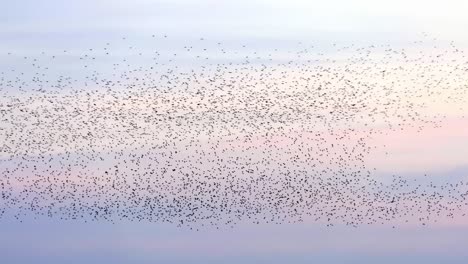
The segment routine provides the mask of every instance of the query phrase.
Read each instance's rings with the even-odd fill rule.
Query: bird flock
[[[300,42],[291,49],[251,47],[243,44],[236,46],[201,38],[189,44],[162,48],[156,44],[171,39],[166,35],[152,35],[153,42],[140,49],[126,37],[93,48],[26,54],[19,52],[5,52],[0,75],[0,220],[10,215],[19,221],[28,216],[87,221],[134,221],[165,222],[187,228],[214,227],[231,227],[243,222],[258,224],[269,223],[319,222],[331,226],[339,224],[354,226],[378,224],[391,225],[414,222],[424,225],[446,219],[463,218],[468,207],[468,179],[445,181],[427,176],[417,181],[396,175],[385,179],[377,177],[377,170],[366,161],[379,149],[386,148],[372,140],[377,136],[413,129],[442,128],[448,114],[440,110],[440,105],[449,105],[463,116],[468,97],[468,59],[465,52],[453,43],[439,44],[427,37],[401,48],[387,44],[364,45],[331,43],[326,49]]]

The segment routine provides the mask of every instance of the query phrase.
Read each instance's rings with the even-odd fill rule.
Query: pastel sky
[[[310,43],[389,43],[410,48],[410,43],[421,38],[424,32],[443,43],[455,41],[460,48],[468,48],[468,15],[468,0],[396,0],[392,1],[364,0],[334,0],[326,1],[304,0],[243,0],[235,1],[213,0],[79,0],[73,1],[51,0],[2,1],[0,15],[0,62],[0,70],[13,66],[22,67],[18,59],[7,57],[8,51],[23,56],[69,49],[72,53],[126,36],[142,49],[150,49],[152,44],[146,41],[151,34],[168,35],[170,40],[159,44],[162,51],[171,48],[173,44],[203,37],[235,46],[245,43],[268,50],[277,47],[292,48],[299,41]],[[203,229],[197,232],[167,224],[153,223],[119,222],[115,224],[100,222],[61,221],[57,219],[26,219],[21,223],[8,218],[0,219],[0,263],[32,263],[37,264],[82,263],[329,263],[390,263],[468,263],[468,216],[455,219],[444,219],[425,227],[410,223],[394,230],[391,226],[376,226],[353,228],[343,226],[327,227],[322,223],[307,222],[298,224],[270,225],[259,226],[243,223],[232,229],[222,230]],[[427,112],[447,116],[440,126],[421,131],[411,128],[400,133],[382,133],[374,138],[374,145],[386,145],[365,162],[376,169],[376,176],[385,179],[395,174],[418,180],[426,174],[437,181],[468,180],[468,110],[465,105],[448,105],[441,103],[432,106]],[[377,122],[373,128],[358,128],[364,136],[372,130],[385,130]],[[57,68],[69,69],[73,73],[75,65],[68,65],[65,60]],[[0,159],[0,170],[10,165]]]

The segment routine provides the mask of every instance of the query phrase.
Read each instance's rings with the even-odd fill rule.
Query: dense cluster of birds
[[[385,45],[364,46],[333,44],[326,50],[298,43],[294,51],[275,49],[256,50],[246,45],[231,48],[220,42],[212,43],[202,38],[182,48],[160,50],[152,47],[140,50],[135,46],[118,49],[130,41],[124,38],[118,43],[106,43],[102,47],[50,54],[45,52],[25,56],[12,52],[1,56],[6,58],[0,74],[0,218],[10,214],[19,220],[28,215],[92,221],[105,220],[112,222],[123,220],[161,222],[197,228],[201,226],[231,226],[246,221],[258,224],[309,221],[323,222],[327,225],[397,224],[414,220],[426,224],[445,217],[454,218],[468,209],[468,181],[435,183],[434,179],[415,181],[394,175],[390,181],[379,179],[366,160],[378,146],[370,140],[376,135],[417,127],[422,132],[425,128],[443,126],[445,114],[437,112],[437,105],[458,105],[462,114],[468,97],[468,57],[452,43],[433,47],[431,42],[416,42],[408,47]],[[153,39],[169,39],[164,34]]]

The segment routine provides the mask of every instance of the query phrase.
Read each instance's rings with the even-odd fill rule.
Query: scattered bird
[[[419,183],[394,174],[390,183],[379,180],[366,162],[378,146],[371,140],[377,135],[416,127],[419,131],[443,125],[444,115],[429,115],[426,110],[436,103],[466,105],[468,63],[463,51],[452,45],[445,50],[439,47],[429,51],[415,52],[387,45],[360,47],[333,43],[333,52],[325,53],[300,41],[299,50],[288,52],[289,58],[285,60],[281,49],[259,50],[242,45],[242,50],[230,50],[219,41],[213,46],[201,36],[202,42],[169,52],[156,49],[138,51],[125,57],[115,56],[114,43],[107,42],[104,47],[91,47],[80,53],[65,50],[70,64],[87,69],[74,75],[52,70],[64,56],[40,54],[23,58],[30,68],[19,67],[0,72],[0,198],[0,217],[11,211],[18,220],[29,214],[40,216],[89,221],[106,220],[112,222],[119,220],[165,222],[187,227],[202,226],[232,227],[243,220],[254,224],[317,221],[333,226],[340,223],[352,226],[394,223],[404,219],[415,219],[423,225],[444,217],[454,218],[467,209],[468,182],[435,182]],[[21,54],[9,52],[7,56],[20,58]],[[141,60],[136,62],[132,54],[138,54]],[[127,50],[136,51],[138,46],[130,46]],[[217,60],[230,56],[232,60]]]

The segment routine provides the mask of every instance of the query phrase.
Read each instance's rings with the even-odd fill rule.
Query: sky
[[[124,35],[144,52],[156,46],[163,52],[203,36],[214,43],[220,41],[235,48],[244,43],[264,50],[296,48],[298,41],[326,46],[330,43],[354,44],[389,43],[401,47],[411,48],[410,43],[421,39],[425,33],[444,45],[454,40],[459,48],[468,48],[468,15],[468,2],[461,0],[416,0],[412,1],[332,0],[328,1],[302,0],[241,0],[237,1],[211,0],[190,1],[186,0],[89,0],[71,1],[49,0],[3,1],[0,13],[0,62],[0,69],[16,68],[28,71],[18,58],[22,56],[32,56],[41,52],[52,53],[68,49],[72,56],[95,45],[102,45],[108,41],[118,42]],[[195,231],[165,223],[131,222],[89,222],[27,217],[21,222],[6,217],[0,219],[0,254],[2,263],[261,263],[422,263],[426,264],[447,263],[465,263],[468,258],[468,218],[443,219],[426,227],[409,223],[396,229],[386,225],[365,226],[354,228],[343,226],[327,227],[322,223],[308,222],[278,225],[254,225],[244,222],[232,229],[215,230],[208,228]],[[375,145],[386,145],[367,160],[368,165],[376,168],[376,175],[384,180],[395,174],[419,181],[426,174],[443,182],[468,178],[468,118],[468,111],[462,101],[461,105],[434,104],[426,111],[447,116],[439,127],[430,128],[421,132],[411,128],[400,133],[383,133],[373,139]],[[74,64],[67,63],[69,58],[53,66],[79,75]],[[169,36],[168,40],[149,41],[152,34]],[[0,170],[9,167],[8,163],[0,159]],[[369,133],[369,128],[361,128],[363,135]],[[18,57],[7,57],[8,52],[14,52]],[[192,65],[180,63],[182,68]],[[375,124],[374,129],[384,129]],[[100,69],[106,71],[104,64]]]

